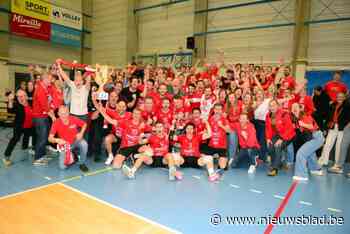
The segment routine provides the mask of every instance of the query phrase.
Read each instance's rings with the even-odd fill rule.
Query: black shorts
[[[200,152],[203,154],[208,155],[212,155],[212,156],[216,154],[218,154],[220,158],[221,157],[227,157],[227,150],[222,148],[214,148],[207,145],[203,145],[201,148]]]
[[[167,166],[163,163],[163,161],[164,157],[160,156],[153,156],[152,159],[153,161],[151,165],[150,166],[154,168],[163,168]]]
[[[120,148],[118,154],[119,154],[125,157],[130,157],[128,156],[133,155],[139,153],[138,150],[140,147],[140,145],[136,145],[134,146],[122,148]]]
[[[200,166],[198,164],[198,159],[199,159],[198,157],[190,156],[183,156],[184,160],[184,162],[181,166],[181,167],[186,168],[200,168]]]

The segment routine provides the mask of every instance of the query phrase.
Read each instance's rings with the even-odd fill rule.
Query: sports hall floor
[[[279,176],[272,178],[266,177],[266,168],[260,167],[254,176],[248,176],[247,168],[228,170],[218,183],[209,183],[203,170],[184,169],[184,180],[176,182],[168,182],[167,171],[163,169],[145,169],[139,171],[135,180],[128,180],[118,171],[105,167],[103,163],[87,162],[91,173],[83,175],[76,165],[65,171],[59,171],[56,158],[46,167],[32,167],[27,155],[21,152],[18,145],[12,157],[15,163],[10,169],[0,165],[0,234],[35,234],[76,233],[93,234],[170,233],[200,234],[209,233],[292,233],[343,234],[350,233],[350,180],[341,175],[330,174],[323,177],[312,177],[308,183],[293,183],[290,172],[281,172]],[[338,226],[254,225],[233,225],[225,224],[224,216],[248,216],[257,217],[274,215],[283,217],[309,215],[317,216],[330,215],[344,218],[344,225]],[[0,151],[4,152],[8,139],[12,134],[10,129],[0,129]],[[222,216],[221,223],[217,225],[210,224],[210,218],[214,213]]]

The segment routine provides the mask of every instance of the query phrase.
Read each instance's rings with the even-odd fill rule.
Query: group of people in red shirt
[[[100,156],[105,151],[107,155],[105,164],[121,170],[129,179],[135,178],[136,173],[143,165],[168,168],[169,180],[182,180],[181,167],[205,168],[209,181],[216,181],[227,169],[239,167],[245,163],[249,166],[248,173],[255,173],[256,168],[264,163],[268,165],[268,176],[276,176],[282,167],[288,170],[295,163],[295,180],[308,180],[308,168],[313,175],[324,175],[323,166],[328,164],[330,150],[337,139],[336,163],[329,171],[339,173],[345,160],[340,151],[344,130],[350,128],[350,112],[347,97],[348,91],[346,85],[340,81],[340,73],[335,73],[334,79],[326,84],[320,91],[329,98],[326,102],[329,106],[329,115],[318,118],[314,116],[320,106],[315,106],[317,97],[307,96],[305,82],[298,82],[291,75],[291,68],[280,63],[278,67],[235,64],[207,64],[191,67],[182,66],[178,68],[129,65],[127,69],[111,71],[107,83],[99,86],[94,81],[94,75],[90,72],[85,76],[78,72],[74,77],[76,97],[85,93],[85,88],[89,88],[89,118],[73,115],[67,107],[71,100],[66,100],[64,84],[68,78],[61,66],[63,61],[58,59],[51,70],[40,74],[36,78],[32,107],[28,108],[28,104],[19,98],[26,94],[17,93],[18,105],[25,106],[18,115],[23,115],[18,124],[11,147],[18,142],[18,128],[33,128],[36,136],[34,165],[46,165],[48,161],[45,156],[47,143],[57,144],[57,148],[60,152],[59,163],[60,168],[64,169],[78,160],[80,168],[84,173],[88,171],[85,161],[88,154],[94,155],[96,161],[101,160]],[[324,130],[329,132],[321,158],[317,161],[316,152],[324,145]],[[8,167],[11,163],[9,157],[11,153],[6,152],[4,162]],[[13,106],[13,95],[9,100],[9,109]],[[108,93],[108,99],[102,98],[101,93]],[[33,126],[27,125],[31,115]]]

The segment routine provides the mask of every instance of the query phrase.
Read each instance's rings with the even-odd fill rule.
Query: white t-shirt
[[[70,80],[66,83],[70,86],[71,90],[71,96],[70,109],[70,113],[74,115],[87,115],[88,113],[88,101],[89,91],[86,86],[87,85],[83,85],[79,88],[77,88],[73,81]]]
[[[257,120],[265,121],[266,120],[266,116],[269,111],[269,103],[271,99],[267,98],[269,99],[265,99],[259,106],[258,105],[254,112],[254,118]]]

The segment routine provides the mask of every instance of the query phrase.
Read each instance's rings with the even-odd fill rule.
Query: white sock
[[[134,174],[135,174],[135,173],[137,169],[134,167],[132,168],[131,169],[131,173]]]
[[[113,158],[113,154],[111,153],[109,154],[108,155],[109,158]]]
[[[214,169],[212,168],[208,168],[209,177],[210,176],[214,174]]]

